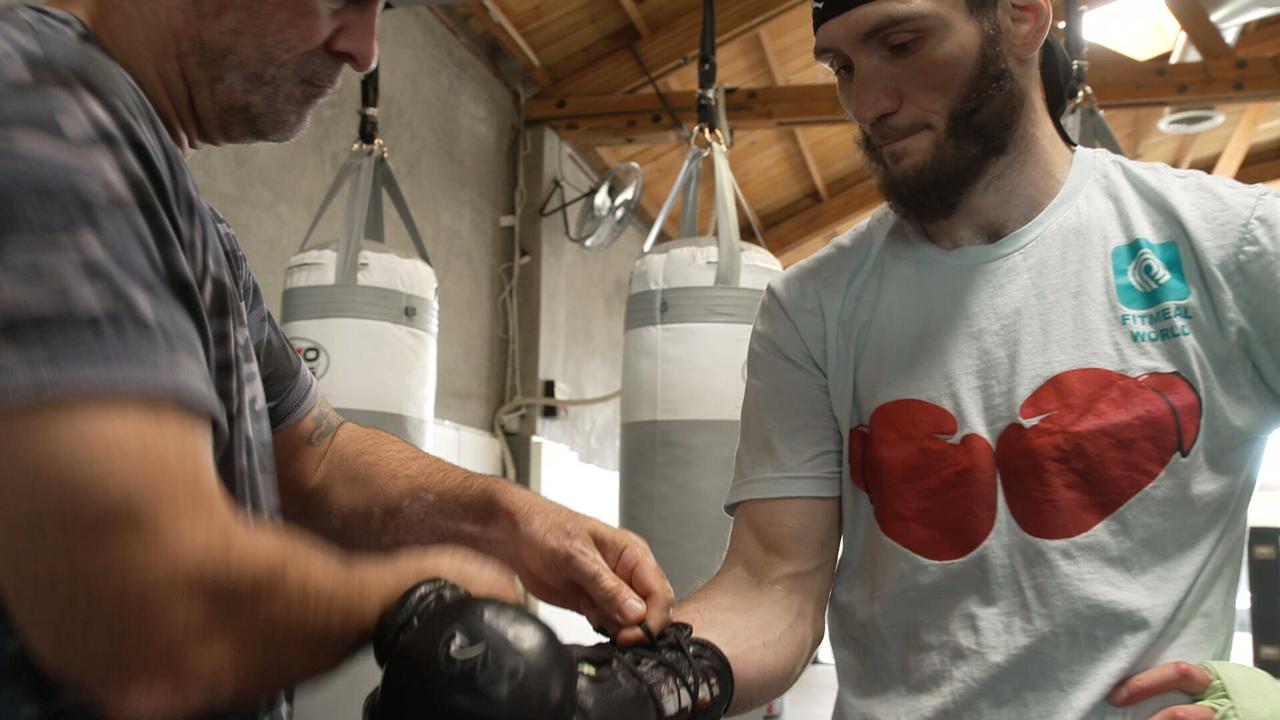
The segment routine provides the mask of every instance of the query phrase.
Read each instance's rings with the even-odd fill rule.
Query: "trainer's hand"
[[[1201,696],[1209,689],[1212,679],[1204,669],[1192,663],[1176,662],[1165,664],[1138,674],[1126,680],[1114,689],[1108,699],[1114,706],[1128,707],[1165,693],[1180,692],[1192,697]],[[1207,707],[1188,704],[1166,708],[1153,716],[1149,720],[1214,720],[1217,711]]]
[[[631,532],[614,528],[536,496],[530,496],[522,513],[511,562],[527,589],[542,600],[583,614],[595,627],[605,629],[623,645],[637,644],[646,638],[638,627],[642,621],[656,634],[667,627],[674,604],[674,592],[644,539]]]

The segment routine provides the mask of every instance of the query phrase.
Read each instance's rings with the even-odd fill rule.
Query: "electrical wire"
[[[532,398],[517,397],[503,405],[494,415],[494,433],[501,445],[504,474],[508,480],[517,481],[516,467],[503,424],[507,417],[530,407],[571,407],[601,404],[621,398],[622,391],[618,390],[607,395],[594,398],[578,399],[561,399],[544,397]]]

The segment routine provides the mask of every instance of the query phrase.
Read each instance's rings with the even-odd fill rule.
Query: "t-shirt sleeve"
[[[320,395],[316,381],[266,306],[260,287],[249,266],[243,251],[222,218],[215,211],[215,218],[231,240],[230,254],[239,283],[256,358],[260,369],[272,431],[280,430],[302,419],[317,403]]]
[[[0,281],[0,409],[98,396],[133,397],[177,404],[212,417],[221,418],[221,406],[211,382],[202,331],[192,313],[199,310],[198,298],[182,292],[184,269],[176,263],[175,240],[123,128],[113,125],[112,115],[90,93],[74,85],[23,82],[0,82]]]
[[[732,515],[740,503],[751,500],[797,497],[839,497],[842,474],[843,450],[838,423],[832,409],[826,374],[823,368],[822,329],[816,307],[806,310],[805,325],[810,331],[807,338],[799,329],[794,314],[789,313],[774,285],[765,292],[749,345],[746,386],[734,475],[725,510]]]
[[[1243,334],[1250,362],[1271,392],[1274,409],[1280,418],[1280,369],[1280,315],[1276,311],[1280,306],[1280,194],[1268,189],[1263,191],[1255,207],[1239,249],[1239,272],[1241,277],[1242,317],[1246,319],[1248,331]]]

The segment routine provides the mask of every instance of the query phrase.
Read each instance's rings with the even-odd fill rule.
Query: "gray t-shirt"
[[[145,96],[121,67],[109,58],[82,23],[66,13],[31,7],[0,9],[0,410],[96,396],[135,397],[178,405],[209,416],[213,432],[213,459],[226,489],[250,517],[271,520],[280,517],[272,432],[302,418],[319,397],[315,382],[266,308],[238,241],[223,219],[201,197],[183,159]],[[86,714],[75,701],[43,677],[20,646],[0,604],[0,719]],[[283,704],[273,700],[247,716],[279,714]]]

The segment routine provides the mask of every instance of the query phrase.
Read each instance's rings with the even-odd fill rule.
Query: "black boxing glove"
[[[721,720],[731,703],[734,689],[733,673],[727,658],[713,643],[693,637],[691,625],[676,623],[652,640],[649,645],[626,648],[610,643],[591,647],[569,646],[570,650],[577,662],[577,711],[574,720]]]
[[[547,626],[525,609],[492,600],[476,599],[460,587],[442,580],[430,580],[411,588],[379,622],[374,641],[375,658],[384,670],[381,684],[366,699],[364,720],[572,720],[574,711],[576,674],[572,657]]]

